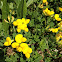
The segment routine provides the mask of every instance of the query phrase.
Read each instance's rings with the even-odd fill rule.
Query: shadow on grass
[[[3,50],[0,49],[0,62],[5,62],[4,54]]]

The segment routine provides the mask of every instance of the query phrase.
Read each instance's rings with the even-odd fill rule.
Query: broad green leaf
[[[4,19],[7,20],[7,18],[9,11],[9,7],[7,1],[8,0],[4,0],[3,2],[2,13],[2,17],[3,23],[3,27],[5,31],[5,34],[7,34],[8,26],[9,26],[4,20]]]
[[[23,16],[23,0],[21,0],[19,5],[17,9],[17,18],[22,18]]]

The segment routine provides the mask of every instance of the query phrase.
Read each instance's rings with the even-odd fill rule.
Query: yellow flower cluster
[[[12,42],[9,36],[8,38],[7,36],[6,41],[4,44],[6,46],[12,45],[11,44]]]
[[[27,39],[25,37],[24,38],[22,34],[19,34],[15,36],[15,41],[18,43],[25,42]]]
[[[62,20],[59,16],[59,14],[56,14],[54,15],[54,11],[50,11],[47,7],[46,9],[43,9],[43,13],[47,16],[55,17],[54,18],[56,19],[54,20],[61,21]],[[45,7],[43,5],[43,4],[38,7],[42,8]],[[46,3],[47,1],[48,0],[43,0],[43,3]],[[59,10],[62,11],[62,8],[60,7],[59,6]],[[47,3],[47,5],[48,5],[48,4]],[[53,15],[53,16],[52,16],[52,15]]]
[[[57,21],[61,21],[61,18],[59,18],[59,14],[55,14],[55,16],[54,16]]]
[[[30,22],[30,19],[26,19],[25,21],[25,18],[21,18],[23,19],[18,19],[15,21],[13,23],[14,26],[17,26],[17,32],[21,32],[19,31],[23,30],[27,32],[28,32],[27,24]]]
[[[56,33],[56,41],[59,45],[61,48],[62,44],[62,20],[59,24],[58,22],[58,28],[53,29],[55,28],[48,29],[54,33]]]
[[[50,28],[49,30],[53,32],[54,33],[56,33],[56,41],[60,44],[62,45],[62,39],[61,41],[62,37],[62,20],[59,16],[59,14],[54,14],[54,11],[50,11],[47,7],[46,9],[42,9],[44,14],[47,16],[51,16],[53,18],[58,21],[60,21],[60,23],[58,23],[58,27],[56,28]],[[43,4],[38,7],[42,8],[45,7],[43,5]],[[47,1],[48,0],[43,0],[43,3],[46,3]],[[59,6],[59,11],[62,11],[62,8],[60,7]],[[50,27],[48,26],[47,26],[46,29]],[[46,6],[47,6],[47,5],[46,4]]]
[[[52,31],[53,33],[57,33],[58,32],[58,28],[54,28],[56,29],[52,28],[48,30]]]
[[[46,15],[50,16],[54,14],[54,11],[47,10],[49,9],[47,7],[44,11],[43,9],[43,13]]]
[[[12,43],[12,46],[11,44],[12,48],[17,48],[15,49],[19,52],[23,52],[23,55],[24,53],[27,58],[31,57],[30,56],[30,53],[32,53],[32,49],[25,43],[20,43],[22,44],[16,42]]]
[[[23,52],[23,55],[24,53],[26,57],[29,58],[30,57],[30,53],[32,53],[32,49],[28,46],[28,44],[22,42],[25,42],[27,39],[25,37],[24,38],[22,34],[19,34],[15,36],[15,41],[17,42],[14,42],[14,40],[12,41],[9,36],[8,38],[7,36],[6,41],[4,44],[6,46],[7,46],[11,45],[12,47],[13,48],[17,48],[15,49],[19,52]]]
[[[62,8],[60,7],[59,6],[59,11],[62,11]]]

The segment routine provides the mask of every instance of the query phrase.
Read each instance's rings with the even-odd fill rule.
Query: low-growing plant
[[[61,5],[62,1],[62,0],[0,0],[0,62],[61,62],[62,60],[62,3]]]

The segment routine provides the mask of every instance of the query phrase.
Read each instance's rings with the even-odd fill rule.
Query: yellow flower
[[[12,45],[11,44],[12,42],[9,36],[8,38],[7,36],[6,41],[4,44],[6,46]]]
[[[58,28],[53,29],[52,27],[51,29],[48,29],[54,33],[57,33],[58,32]]]
[[[46,3],[47,1],[48,0],[43,0],[43,3]]]
[[[53,11],[50,12],[52,16],[54,13],[54,11]]]
[[[50,15],[49,16],[54,14],[54,11],[47,10],[49,9],[47,7],[44,11],[43,9],[43,13],[46,15]]]
[[[26,24],[25,19],[26,18],[22,18],[22,22],[21,20],[22,24]]]
[[[47,12],[47,16],[48,14],[49,16],[54,14],[54,11],[52,11],[48,10]]]
[[[17,26],[17,22],[15,20],[13,23],[14,26]]]
[[[58,30],[60,30],[60,27],[58,27]]]
[[[10,37],[8,37],[7,36],[6,41],[10,42],[8,41],[11,41]]]
[[[19,29],[23,30],[28,27],[27,26],[26,24],[25,24],[23,24],[16,27]]]
[[[27,25],[30,21],[30,19],[26,19],[26,23]]]
[[[22,48],[20,47],[18,47],[16,48],[18,52],[21,52],[22,50]]]
[[[21,43],[23,41],[21,40],[23,36],[22,34],[19,34],[15,36],[15,40],[17,43]]]
[[[20,46],[20,47],[25,48],[23,47],[27,47],[29,46],[25,43],[21,43]]]
[[[7,41],[3,44],[6,46],[12,45],[11,44],[11,42],[7,42]]]
[[[17,19],[17,21],[16,19],[17,25],[21,25],[22,24],[21,20],[22,21],[21,19]]]
[[[22,34],[19,34],[15,36],[15,40],[17,43],[25,42],[27,39],[25,37],[24,38]],[[25,45],[23,43],[21,44]]]
[[[47,17],[46,11],[47,13],[47,10],[43,10],[43,12]]]
[[[56,28],[52,30],[52,32],[57,33],[58,32],[58,28]]]
[[[32,49],[29,47],[27,52],[30,53],[32,53]]]
[[[26,54],[28,51],[28,47],[23,47],[22,50],[23,54]]]
[[[55,16],[55,20],[57,18],[59,18],[59,14],[55,14],[54,18]]]
[[[46,8],[45,11],[46,13],[48,10],[48,8]]]
[[[31,56],[29,55],[31,54],[27,53],[25,54],[26,58],[29,58]]]
[[[25,30],[27,33],[28,31],[27,25],[30,21],[30,19],[26,19],[25,21],[25,18],[21,18],[23,19],[18,19],[15,21],[13,23],[14,26],[17,26],[17,30],[18,34],[21,30]]]
[[[28,40],[24,37],[22,37],[22,42],[24,42]]]
[[[61,21],[61,18],[59,18],[59,14],[55,14],[55,16],[54,16],[57,21]]]
[[[19,43],[15,42],[14,43],[13,42],[11,46],[13,47],[11,48],[15,48],[19,46]]]
[[[55,20],[60,21],[61,21],[61,18],[58,18]]]
[[[17,28],[17,29],[18,34],[21,30],[22,29]]]
[[[17,19],[16,21],[17,23],[21,21],[21,19]]]
[[[47,15],[51,15],[51,13],[49,9],[47,12]]]
[[[28,28],[23,29],[27,32],[29,31]]]
[[[60,7],[59,6],[59,10],[62,11],[62,8]]]
[[[55,28],[55,32],[58,32],[58,28]]]
[[[23,25],[22,24],[20,28],[23,30],[28,27],[26,26],[28,25],[24,24]]]

